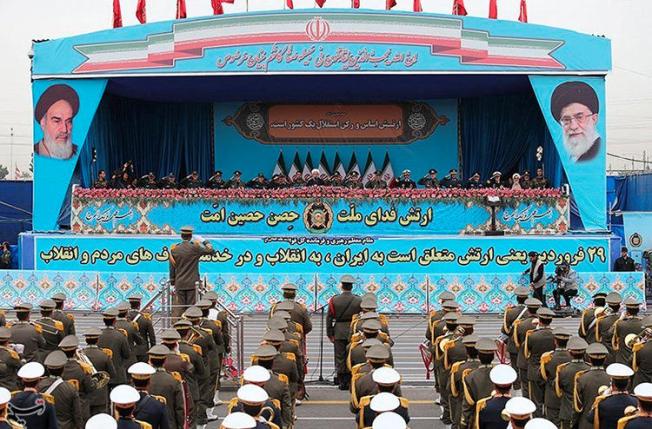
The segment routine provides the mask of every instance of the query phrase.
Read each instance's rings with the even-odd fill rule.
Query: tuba
[[[75,360],[76,360],[83,366],[88,366],[91,370],[91,375],[92,383],[97,390],[101,389],[107,386],[110,380],[110,377],[108,373],[104,371],[97,371],[92,362],[85,353],[81,350],[77,349],[75,356]]]

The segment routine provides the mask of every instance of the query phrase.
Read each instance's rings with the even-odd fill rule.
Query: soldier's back
[[[505,407],[505,405],[510,398],[508,397],[501,396],[497,397],[484,398],[479,401],[478,406],[477,416],[478,422],[476,426],[485,429],[505,429],[507,422],[502,417],[502,412]]]
[[[592,417],[598,419],[600,429],[617,429],[618,420],[624,416],[625,409],[629,407],[637,407],[638,402],[636,398],[632,395],[624,393],[614,394],[604,397],[598,397],[597,401],[597,408],[598,412]]]
[[[630,417],[625,417],[619,420],[619,426],[618,424],[619,429],[649,429],[652,425],[652,416],[632,416]]]
[[[59,309],[55,309],[52,314],[52,318],[59,321],[63,323],[64,327],[64,337],[68,335],[76,335],[75,321],[73,315],[69,313],[65,313],[64,311]]]
[[[105,348],[111,350],[112,356],[111,356],[116,373],[116,378],[111,380],[111,385],[123,384],[127,381],[126,374],[126,370],[125,366],[128,361],[130,354],[127,338],[122,332],[112,328],[103,329],[98,341],[98,346],[101,348]]]
[[[16,322],[10,328],[12,340],[13,343],[24,345],[23,358],[28,362],[33,360],[38,357],[37,354],[39,349],[44,343],[43,338],[35,326],[27,322]]]
[[[0,387],[4,387],[10,391],[16,391],[18,386],[17,381],[17,372],[21,365],[20,358],[17,352],[7,347],[0,347]]]
[[[153,429],[163,428],[169,421],[167,408],[160,400],[144,392],[140,392],[141,399],[137,403],[133,414],[136,419],[140,421],[145,422],[151,425]]]
[[[36,389],[42,393],[48,391],[54,383],[58,384],[50,393],[54,399],[56,417],[59,425],[59,429],[74,429],[81,428],[83,424],[81,417],[81,413],[80,402],[78,393],[74,387],[68,383],[62,380],[58,382],[58,378],[48,377],[40,381]]]
[[[64,337],[63,333],[64,331],[64,326],[62,322],[51,318],[42,318],[35,321],[36,324],[40,325],[41,329],[41,333],[45,341],[45,343],[42,348],[45,353],[56,350],[59,344]]]
[[[170,374],[163,369],[158,369],[151,377],[148,392],[152,395],[160,396],[165,398],[166,406],[168,413],[168,420],[171,428],[178,428],[178,422],[183,422],[183,417],[179,418],[179,412],[183,410],[183,394],[180,383]]]
[[[46,396],[39,393],[28,391],[15,392],[9,404],[9,410],[10,416],[14,416],[18,420],[24,421],[25,429],[57,429],[58,426],[52,396]]]

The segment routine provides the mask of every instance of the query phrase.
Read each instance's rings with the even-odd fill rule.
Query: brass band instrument
[[[625,342],[624,340],[625,345],[629,350],[633,349],[634,345],[638,343],[644,344],[652,338],[652,328],[645,328],[641,333],[637,334],[628,334],[625,338]]]
[[[97,371],[92,362],[85,353],[81,350],[77,349],[75,354],[75,358],[79,363],[90,367],[91,371],[91,375],[92,383],[97,390],[101,389],[108,385],[110,379],[110,375],[105,371]]]
[[[463,327],[459,326],[453,332],[451,337],[449,338],[443,338],[439,343],[439,348],[441,352],[444,352],[446,346],[449,342],[453,342],[463,337],[465,332]]]

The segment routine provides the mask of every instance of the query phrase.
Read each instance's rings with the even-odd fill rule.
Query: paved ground
[[[435,396],[431,381],[426,381],[424,367],[417,346],[424,340],[425,318],[421,316],[392,316],[390,324],[391,335],[395,342],[393,349],[396,368],[402,375],[404,384],[403,393],[410,401],[410,414],[412,418],[411,429],[444,428],[438,419],[440,411],[433,403]],[[310,399],[297,409],[297,428],[324,429],[332,429],[334,423],[341,429],[355,428],[352,416],[348,410],[348,395],[327,384],[332,378],[334,370],[332,347],[327,340],[324,344],[323,364],[321,366],[319,357],[321,320],[319,315],[313,315],[314,328],[308,339],[309,372],[307,376]],[[265,328],[265,316],[244,316],[245,343],[244,347],[246,356],[250,355],[257,346]],[[481,315],[475,331],[480,337],[496,338],[502,320],[497,315]],[[77,313],[78,334],[90,326],[100,326],[101,320],[100,315]],[[565,326],[573,332],[577,332],[578,319],[555,319],[553,326]],[[225,405],[215,409],[217,415],[223,417],[226,411]],[[234,392],[224,391],[221,398],[226,401],[233,396]],[[208,427],[217,428],[217,422]],[[319,381],[320,372],[324,381]]]

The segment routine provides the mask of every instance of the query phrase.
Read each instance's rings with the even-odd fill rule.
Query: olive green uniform
[[[55,413],[59,429],[80,429],[84,427],[84,422],[82,417],[82,413],[80,405],[80,399],[78,393],[74,387],[59,377],[54,377],[50,376],[41,380],[37,386],[37,390],[42,393],[51,389],[48,393],[54,397],[55,405]],[[52,391],[51,386],[56,383],[58,384]],[[59,382],[56,380],[62,380]]]

